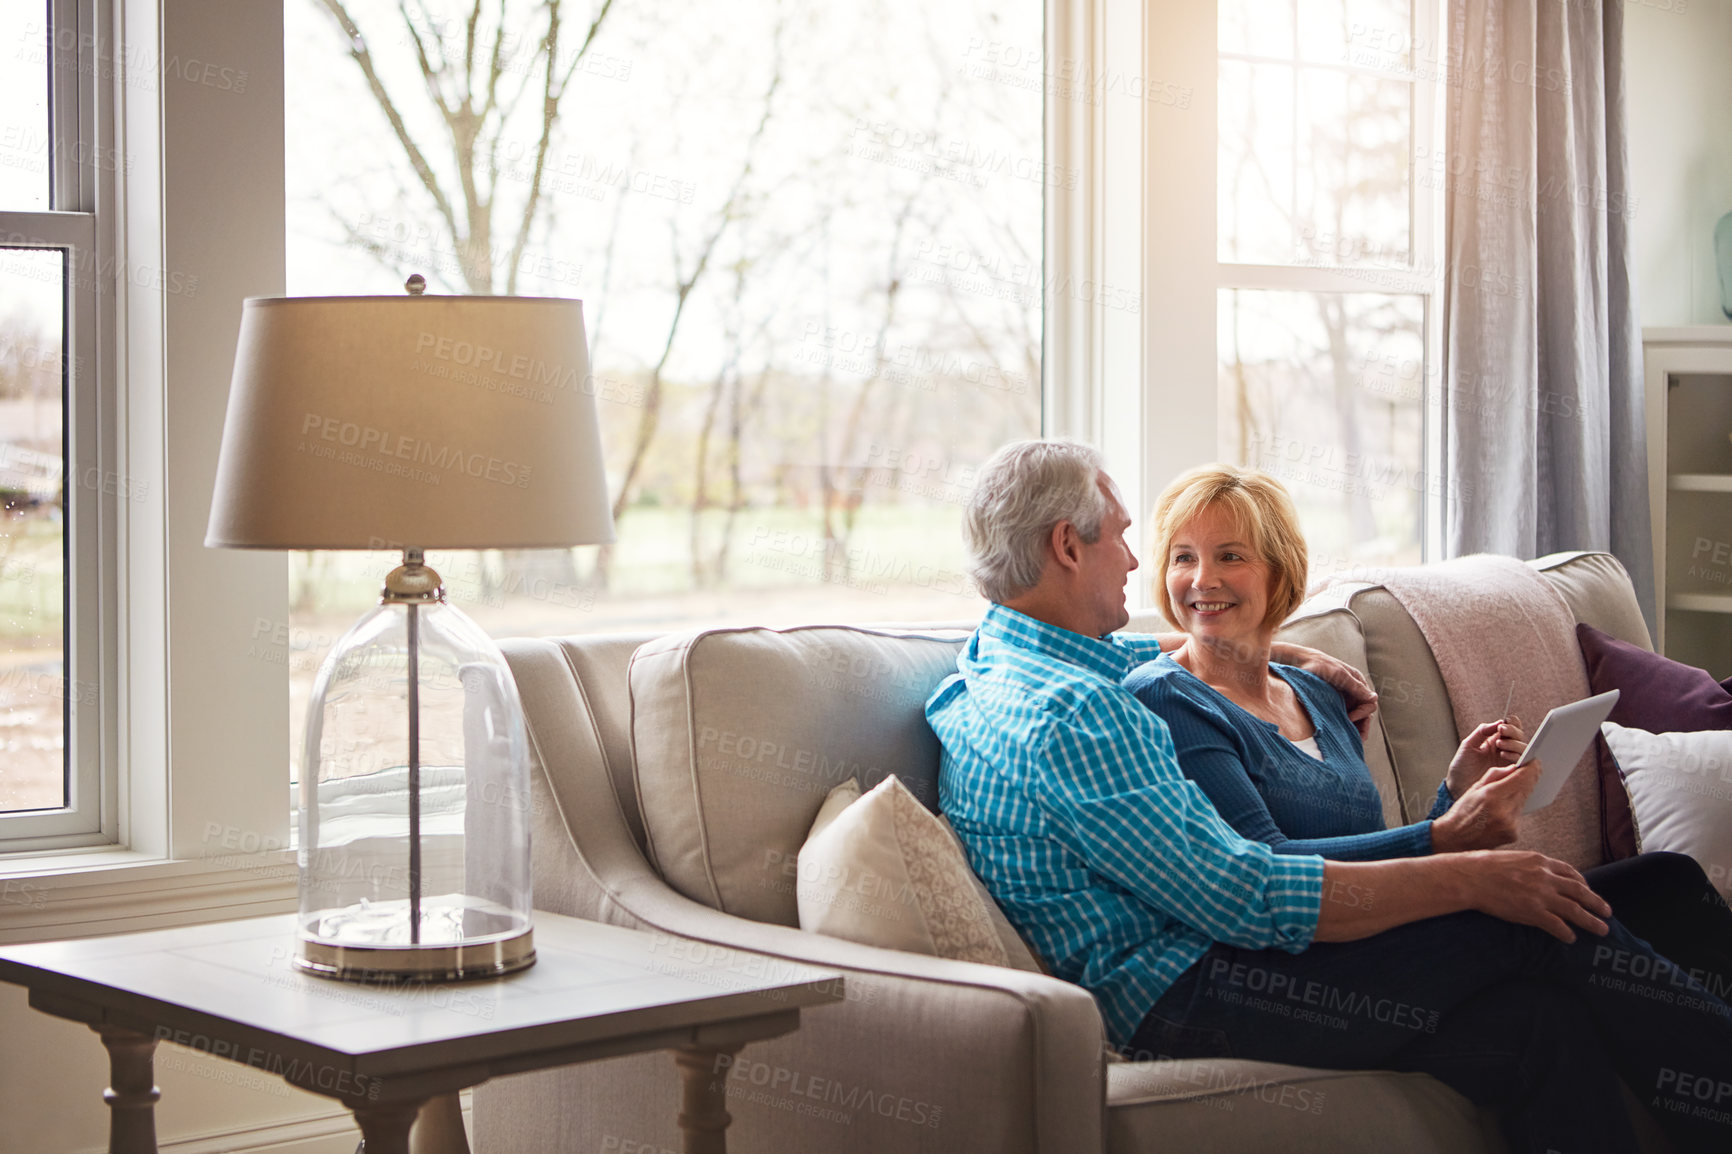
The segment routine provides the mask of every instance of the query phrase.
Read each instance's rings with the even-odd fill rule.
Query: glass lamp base
[[[299,938],[294,968],[320,976],[355,981],[450,981],[496,977],[527,968],[536,961],[532,930],[527,928],[507,937],[476,941],[431,943],[417,946],[398,945],[343,944]]]

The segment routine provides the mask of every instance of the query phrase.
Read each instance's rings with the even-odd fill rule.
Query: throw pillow
[[[1626,642],[1587,625],[1578,624],[1577,631],[1593,694],[1619,688],[1621,695],[1608,720],[1623,727],[1644,729],[1650,733],[1695,732],[1707,730],[1732,730],[1732,678],[1718,683],[1705,670],[1680,663]]]
[[[852,779],[829,791],[798,858],[797,893],[801,928],[864,944],[1033,971],[1041,968],[970,868],[959,840],[942,816],[931,813],[893,774],[864,796]]]
[[[1633,809],[1639,852],[1670,851],[1688,854],[1700,864],[1720,893],[1732,901],[1732,731],[1654,733],[1609,722],[1602,724],[1602,734],[1615,757]]]
[[[1577,635],[1588,673],[1592,693],[1597,694],[1616,688],[1622,693],[1609,719],[1612,723],[1653,733],[1688,732],[1732,729],[1732,679],[1718,684],[1706,671],[1665,658],[1585,624],[1577,624]],[[1637,853],[1634,825],[1615,762],[1603,743],[1599,743],[1603,825],[1606,860],[1619,860]]]

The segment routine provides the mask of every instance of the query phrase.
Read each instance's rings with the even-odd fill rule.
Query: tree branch
[[[350,54],[362,71],[376,101],[386,116],[398,141],[403,148],[418,178],[434,200],[436,207],[454,238],[458,235],[455,218],[451,205],[426,158],[409,133],[403,120],[377,72],[364,38],[340,0],[323,0],[324,5],[337,22],[348,41]]]
[[[409,33],[423,77],[429,93],[438,104],[443,105],[442,95],[437,85],[436,76],[443,69],[435,69],[430,62],[423,40],[408,9],[406,0],[399,0],[399,11],[405,27]]]
[[[701,249],[696,266],[689,276],[678,281],[676,305],[662,352],[650,378],[630,460],[613,504],[613,516],[616,523],[623,514],[659,420],[663,373],[671,352],[689,295],[701,279],[720,240],[734,219],[736,207],[754,168],[754,155],[765,134],[773,112],[773,100],[781,82],[780,28],[778,26],[772,76],[766,91],[760,119],[747,143],[741,168],[719,212],[716,226]]]
[[[589,27],[584,40],[565,75],[556,82],[559,34],[562,22],[561,0],[548,0],[549,22],[542,44],[547,58],[544,86],[542,123],[529,190],[511,251],[507,293],[515,293],[517,271],[539,207],[546,160],[558,111],[566,86],[579,63],[588,53],[614,1],[604,0]]]

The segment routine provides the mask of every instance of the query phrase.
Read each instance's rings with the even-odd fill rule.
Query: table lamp
[[[300,777],[298,969],[355,980],[450,980],[504,974],[532,964],[528,742],[520,698],[500,650],[469,617],[447,601],[439,575],[424,562],[427,548],[526,549],[609,543],[613,534],[580,302],[559,299],[422,295],[419,276],[402,297],[253,298],[245,300],[206,545],[280,550],[402,549],[402,564],[386,575],[379,602],[338,641],[320,667],[308,709]]]

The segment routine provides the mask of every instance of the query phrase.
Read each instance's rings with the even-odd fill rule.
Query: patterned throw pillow
[[[929,812],[893,774],[864,796],[853,779],[836,786],[827,797],[799,854],[797,895],[801,928],[864,944],[1039,972],[1040,966],[970,868],[959,840],[943,817]]]

